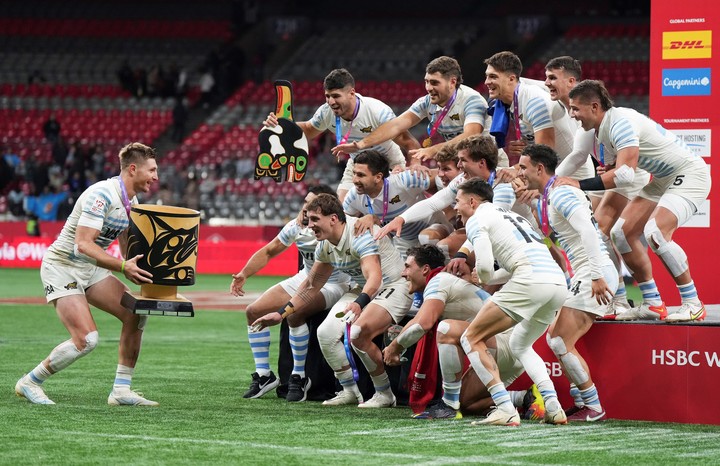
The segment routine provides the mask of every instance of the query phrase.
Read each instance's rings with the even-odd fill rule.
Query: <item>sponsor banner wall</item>
[[[720,108],[718,74],[720,70],[720,52],[713,50],[713,41],[720,33],[720,11],[715,0],[701,0],[683,3],[681,9],[675,0],[653,0],[651,12],[650,69],[650,115],[655,121],[681,138],[689,148],[709,165],[714,184],[708,199],[688,222],[676,232],[674,239],[685,251],[689,259],[690,269],[701,299],[707,304],[720,302],[720,287],[716,286],[714,270],[720,256],[715,251],[715,244],[720,236],[720,164],[713,162],[713,157],[718,158],[718,132],[720,128]],[[680,299],[674,282],[660,261],[652,254],[654,276],[665,302],[669,305],[679,305]]]
[[[216,241],[200,240],[198,244],[198,257],[196,273],[216,273],[229,274],[238,272],[247,262],[254,252],[264,246],[267,242],[254,240],[236,241]],[[0,241],[0,267],[33,268],[39,268],[44,254],[47,249],[53,242],[53,238],[19,236],[13,237],[4,236]],[[297,272],[298,266],[298,252],[294,244],[288,250],[272,259],[268,265],[256,275],[290,276]],[[116,240],[109,248],[107,252],[116,257],[121,258],[119,245]]]
[[[720,327],[714,326],[623,323],[604,322],[595,324],[577,344],[577,348],[588,364],[592,378],[598,390],[601,402],[609,417],[615,419],[720,425],[720,404],[708,402],[708,396],[699,396],[720,379],[720,349],[717,344]],[[533,346],[544,361],[564,408],[572,407],[573,401],[569,394],[569,383],[543,335]],[[533,382],[524,374],[509,387],[518,390],[527,389]]]

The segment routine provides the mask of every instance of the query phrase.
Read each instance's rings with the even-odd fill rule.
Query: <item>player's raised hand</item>
[[[275,112],[270,112],[268,116],[263,122],[263,126],[272,128],[278,125],[278,121],[277,116],[273,113]]]
[[[353,141],[352,143],[343,143],[331,148],[331,152],[336,158],[339,162],[341,158],[351,153],[354,153],[360,150],[360,148],[357,141]]]
[[[152,283],[152,275],[151,273],[140,268],[137,263],[137,261],[145,256],[141,254],[129,259],[124,262],[123,271],[124,276],[134,283],[139,285],[145,283]]]
[[[458,257],[459,258],[453,258],[446,266],[444,271],[458,277],[462,277],[471,273],[470,267],[468,265],[466,259]]]
[[[431,147],[427,148],[412,149],[408,151],[408,155],[413,158],[422,162],[426,160],[431,160],[435,158],[437,151]]]
[[[400,235],[404,221],[402,217],[398,216],[391,221],[383,227],[378,230],[374,237],[375,240],[378,240],[394,232],[396,235]]]
[[[230,291],[232,295],[240,297],[245,295],[245,291],[242,289],[247,279],[242,273],[232,274],[233,279],[230,286]]]
[[[355,236],[360,236],[368,231],[372,232],[372,230],[375,224],[376,217],[372,214],[368,214],[358,219],[355,224],[354,231]]]
[[[518,177],[518,172],[515,168],[509,167],[505,167],[501,168],[497,168],[496,171],[497,181],[500,183],[510,183]]]

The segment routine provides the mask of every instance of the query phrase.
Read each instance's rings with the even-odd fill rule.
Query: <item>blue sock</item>
[[[289,340],[293,357],[294,363],[292,374],[296,374],[303,378],[305,377],[305,366],[307,355],[309,339],[310,336],[307,324],[303,324],[297,327],[289,327]]]
[[[253,332],[248,326],[248,338],[255,364],[256,372],[261,376],[268,376],[270,373],[269,357],[270,341],[270,329],[266,328],[258,332]]]
[[[511,413],[516,409],[512,403],[510,395],[505,386],[501,383],[499,383],[487,388],[490,394],[497,408],[505,412]]]
[[[653,306],[657,306],[662,304],[661,298],[655,282],[652,278],[649,281],[638,283],[640,289],[643,297],[643,301]]]
[[[698,294],[693,281],[689,283],[684,285],[677,285],[681,298],[683,304],[687,303],[694,304],[700,304],[700,300],[698,298]]]
[[[602,408],[599,399],[598,393],[595,385],[593,384],[592,386],[584,390],[580,390],[580,394],[582,398],[584,405],[589,408],[597,412],[602,412]]]

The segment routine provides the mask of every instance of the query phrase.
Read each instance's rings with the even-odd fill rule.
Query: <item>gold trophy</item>
[[[191,209],[169,206],[142,204],[131,207],[127,257],[133,257],[142,253],[143,257],[138,262],[139,267],[153,274],[153,284],[141,284],[140,296],[132,292],[125,292],[121,301],[122,305],[139,315],[157,315],[194,317],[193,303],[177,293],[177,287],[193,285],[195,281],[195,272],[199,232],[200,212]]]

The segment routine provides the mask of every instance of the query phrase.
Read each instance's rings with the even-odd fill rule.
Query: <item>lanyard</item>
[[[558,176],[552,176],[549,180],[545,186],[543,195],[542,199],[538,200],[538,208],[540,211],[542,233],[547,237],[549,233],[548,204],[548,193],[550,188]]]
[[[384,224],[386,215],[388,210],[389,188],[389,183],[387,178],[384,178],[383,183],[383,212],[381,220],[381,224]],[[368,210],[371,215],[375,215],[374,210],[372,205],[372,201],[366,193],[366,199]]]
[[[605,166],[604,161],[604,146],[601,142],[599,145],[599,158],[596,150],[596,146],[597,138],[594,138],[593,149],[593,154],[595,158],[599,163],[600,166],[603,167]]]
[[[122,197],[122,201],[124,205],[127,215],[129,221],[130,218],[131,204],[129,199],[125,185],[123,181],[120,176],[116,177],[119,182],[121,190]]]
[[[522,140],[522,134],[520,125],[519,106],[518,96],[520,84],[514,89],[513,103],[514,123],[516,135],[516,140]]]
[[[337,145],[340,145],[346,143],[352,130],[354,120],[357,116],[359,111],[360,105],[360,100],[358,96],[356,96],[356,106],[352,117],[350,121],[350,126],[348,130],[344,136],[342,136],[341,123],[341,119],[339,115],[336,116],[336,139]]]
[[[435,113],[434,117],[437,116],[437,118],[432,118],[427,127],[427,131],[428,137],[424,139],[422,143],[423,147],[430,147],[432,144],[432,139],[437,132],[439,127],[453,105],[456,99],[457,95],[457,88],[450,99],[441,111],[439,115]]]

